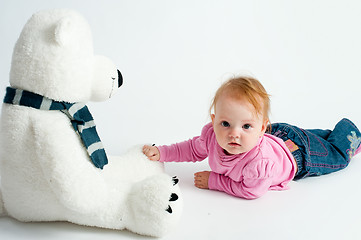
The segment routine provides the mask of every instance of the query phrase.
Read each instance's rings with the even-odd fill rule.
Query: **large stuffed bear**
[[[182,209],[182,203],[176,178],[165,174],[161,163],[149,161],[142,153],[139,145],[121,157],[111,157],[106,155],[93,121],[92,117],[84,103],[90,101],[103,101],[111,97],[122,83],[122,76],[113,63],[105,57],[94,55],[91,32],[88,23],[75,11],[63,9],[40,11],[31,17],[24,27],[14,49],[10,75],[10,86],[6,90],[1,117],[1,147],[0,168],[1,172],[0,215],[12,217],[21,221],[67,221],[79,224],[114,229],[126,229],[141,234],[160,237],[170,231],[178,222]]]

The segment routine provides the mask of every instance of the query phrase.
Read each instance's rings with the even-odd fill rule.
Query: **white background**
[[[107,56],[115,62],[123,74],[124,84],[110,101],[99,103],[92,103],[88,105],[96,121],[98,130],[108,153],[115,155],[123,154],[132,145],[145,143],[168,144],[188,139],[199,134],[203,125],[209,121],[208,110],[213,94],[222,81],[235,74],[249,74],[259,79],[271,95],[272,111],[271,122],[287,122],[305,128],[331,128],[343,117],[350,118],[356,125],[361,126],[361,2],[357,0],[218,0],[89,0],[85,1],[67,0],[0,0],[0,91],[2,96],[8,83],[12,49],[27,19],[36,11],[49,8],[71,8],[79,11],[88,21],[92,29],[95,53]],[[361,190],[360,185],[361,157],[357,156],[347,169],[336,174],[290,183],[291,189],[283,192],[270,192],[260,199],[251,201],[234,198],[223,193],[196,189],[192,183],[193,172],[208,169],[207,162],[192,164],[166,164],[166,172],[179,177],[185,203],[183,215],[178,227],[164,239],[251,239],[361,239]],[[20,223],[9,218],[0,218],[0,238],[23,239],[148,239],[126,231],[115,231],[79,226],[67,223]]]

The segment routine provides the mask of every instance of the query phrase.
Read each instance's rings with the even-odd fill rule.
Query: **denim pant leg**
[[[272,134],[276,136],[279,135],[285,141],[289,139],[298,146],[299,151],[291,152],[295,158],[299,168],[298,172],[296,175],[295,180],[309,176],[316,176],[331,173],[347,167],[351,158],[355,153],[361,142],[361,133],[351,121],[347,119],[342,119],[335,127],[333,131],[316,129],[310,130],[306,130],[287,124],[272,124]]]
[[[343,119],[337,123],[334,129],[330,134],[327,139],[327,141],[331,143],[342,155],[345,158],[349,160],[355,155],[358,148],[360,147],[361,143],[361,134],[359,130],[354,124],[354,123],[349,120],[345,118]]]

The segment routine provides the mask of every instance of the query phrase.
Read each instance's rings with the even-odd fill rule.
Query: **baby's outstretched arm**
[[[142,150],[143,152],[148,158],[149,159],[153,161],[159,161],[160,157],[160,153],[157,147],[154,146],[144,145]]]
[[[204,189],[209,189],[208,184],[208,180],[211,172],[209,171],[204,171],[202,172],[198,172],[194,174],[194,183],[196,187]]]

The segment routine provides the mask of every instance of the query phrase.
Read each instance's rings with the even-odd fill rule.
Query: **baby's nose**
[[[230,132],[229,136],[232,138],[240,138],[241,132],[236,129],[232,129]]]

